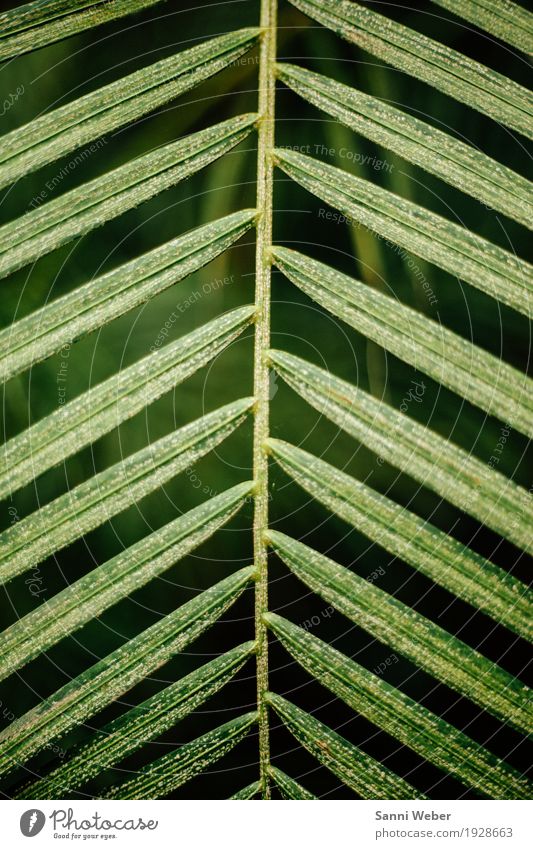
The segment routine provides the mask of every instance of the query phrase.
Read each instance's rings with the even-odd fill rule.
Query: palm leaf
[[[0,774],[5,774],[24,763],[52,740],[64,734],[71,728],[102,709],[172,657],[220,618],[241,594],[252,578],[254,567],[247,567],[211,587],[153,625],[72,680],[43,702],[13,722],[0,736]]]
[[[250,712],[228,722],[223,725],[180,747],[176,752],[172,752],[140,770],[136,778],[115,787],[102,796],[106,799],[154,799],[167,795],[214,763],[230,751],[239,742],[243,739],[257,719],[256,712]]]
[[[257,36],[257,30],[247,29],[221,36],[155,63],[56,109],[3,136],[0,145],[0,187],[19,179],[26,174],[145,115],[231,64],[250,48]]]
[[[409,799],[426,798],[406,782],[325,725],[277,694],[270,693],[268,697],[269,703],[298,741],[345,784],[363,798],[371,799],[384,798]]]
[[[531,593],[526,586],[455,540],[370,488],[314,456],[287,443],[270,439],[270,447],[279,464],[305,489],[340,517],[396,556],[400,557],[436,582],[441,584],[526,638],[531,639],[531,620],[532,602]]]
[[[419,667],[461,693],[483,708],[527,733],[533,728],[530,708],[531,691],[515,678],[466,644],[371,583],[301,543],[277,532],[269,531],[269,538],[277,551],[288,566],[305,584],[355,623],[381,641],[401,652]]]
[[[318,410],[356,439],[367,445],[381,457],[449,500],[458,507],[528,551],[532,550],[529,529],[533,516],[531,505],[526,492],[508,479],[455,445],[388,406],[380,403],[366,393],[307,362],[286,353],[276,351],[271,353],[271,361],[287,383]]]
[[[249,498],[253,503],[253,562],[182,604],[69,680],[16,719],[0,735],[0,773],[7,791],[21,799],[62,798],[97,778],[105,799],[163,798],[211,767],[247,737],[259,778],[231,795],[232,799],[270,798],[273,783],[285,800],[316,798],[291,777],[290,751],[283,754],[289,775],[272,764],[270,731],[277,718],[318,763],[317,784],[328,770],[359,798],[425,799],[424,791],[390,769],[386,753],[376,759],[313,714],[271,691],[286,692],[281,669],[270,682],[269,638],[271,634],[308,675],[395,744],[440,773],[432,792],[450,775],[471,794],[498,799],[528,798],[532,789],[515,767],[475,740],[443,716],[457,692],[513,730],[531,731],[530,691],[520,680],[435,622],[435,608],[426,617],[378,587],[292,537],[307,534],[305,510],[293,521],[269,519],[276,488],[269,486],[270,454],[287,475],[331,513],[330,528],[346,523],[426,577],[489,618],[482,629],[498,624],[524,638],[531,639],[531,595],[521,580],[414,513],[351,475],[271,434],[270,409],[274,396],[271,368],[306,402],[377,456],[494,532],[504,540],[531,553],[531,499],[527,490],[483,461],[484,442],[475,456],[377,398],[378,368],[367,368],[373,395],[290,353],[270,350],[272,266],[286,275],[285,288],[295,284],[305,295],[379,347],[511,428],[531,437],[531,379],[485,350],[437,322],[377,289],[388,265],[380,257],[380,239],[405,259],[412,253],[514,310],[502,313],[505,326],[522,328],[531,310],[531,267],[525,260],[469,229],[412,202],[407,171],[386,176],[385,187],[275,144],[277,80],[344,127],[326,124],[335,148],[359,135],[448,184],[467,199],[531,227],[530,183],[519,173],[457,137],[430,104],[403,95],[399,110],[385,70],[372,69],[369,95],[302,67],[278,62],[278,0],[260,0],[260,26],[216,36],[148,65],[42,113],[0,138],[0,182],[8,209],[25,209],[23,177],[71,153],[77,166],[114,135],[232,65],[232,80],[242,82],[259,60],[258,102],[250,114],[250,80],[235,97],[234,116],[215,125],[204,117],[228,95],[212,84],[210,94],[190,100],[174,136],[145,135],[145,153],[39,206],[0,226],[0,275],[5,277],[209,167],[203,190],[194,194],[200,213],[184,233],[42,306],[38,293],[51,291],[44,260],[30,302],[40,307],[0,332],[0,376],[5,382],[162,293],[214,259],[225,268],[225,251],[255,225],[255,304],[235,307],[167,345],[161,331],[149,353],[97,385],[45,416],[9,439],[1,450],[0,483],[7,497],[126,421],[216,358],[254,322],[253,393],[204,415],[122,460],[90,472],[72,492],[48,495],[48,480],[39,481],[47,503],[20,520],[13,499],[7,507],[12,526],[0,534],[0,581],[6,583],[105,523],[207,455],[252,414],[253,481],[232,485],[229,463],[220,480],[220,491],[111,557],[104,552],[97,565],[4,630],[0,677],[26,674],[25,665],[102,615],[119,616],[124,599],[147,588],[232,518]],[[525,86],[359,3],[345,0],[293,0],[293,5],[359,48],[513,131],[533,138],[533,97]],[[392,647],[427,675],[446,697],[438,715],[322,640],[269,610],[270,548],[279,556],[278,566],[380,642]],[[90,42],[94,27],[155,6],[156,0],[38,0],[0,14],[0,61],[85,31]],[[364,283],[272,241],[279,209],[294,217],[295,182],[340,211],[351,228]],[[117,701],[216,624],[244,592],[254,603],[254,639],[217,656],[125,712]],[[440,5],[516,49],[532,53],[533,16],[509,0],[434,0]],[[193,713],[231,680],[254,654],[258,702],[252,711],[195,731]],[[256,208],[237,211],[248,184],[248,150],[237,175],[224,156],[257,130]],[[193,728],[187,742],[154,761],[145,747],[187,716]],[[29,760],[76,731],[63,763],[45,759],[41,777],[29,777]],[[310,339],[316,322],[290,331],[322,355],[322,338]],[[81,726],[114,703],[115,719],[87,732]],[[275,167],[291,178],[279,180],[289,205],[274,205]],[[228,354],[242,396],[241,349]],[[146,765],[132,775],[122,764],[135,751]],[[5,411],[25,385],[20,378],[7,387]],[[284,581],[275,581],[273,604],[284,609]],[[230,307],[247,301],[244,286],[232,287]],[[292,148],[312,148],[299,126]],[[429,280],[413,273],[411,283],[432,292]],[[458,285],[448,280],[446,302],[453,305]],[[180,390],[179,404],[188,404],[190,387]],[[174,312],[159,325],[170,333]],[[259,41],[258,55],[244,56]],[[51,375],[51,361],[38,374]]]
[[[373,142],[390,150],[475,198],[485,205],[507,215],[527,227],[532,227],[533,205],[531,201],[531,187],[528,180],[485,154],[420,120],[374,97],[298,66],[284,63],[277,67],[278,78],[304,99]]]
[[[466,735],[395,688],[314,636],[271,612],[267,617],[268,624],[287,650],[305,669],[358,713],[364,716],[427,760],[434,763],[446,773],[450,772],[468,787],[473,787],[496,798],[527,798],[531,791],[528,782],[506,764],[470,739]]]
[[[0,375],[5,380],[61,349],[65,345],[132,309],[193,273],[237,241],[253,224],[256,211],[250,210],[232,214],[191,231],[83,285],[73,292],[60,298],[2,331],[0,337],[3,353],[0,362]]]
[[[191,175],[225,153],[247,136],[255,120],[255,116],[240,116],[234,119],[159,149],[119,168],[105,176],[83,185],[7,224],[0,228],[0,276],[5,276],[37,259],[72,239],[85,234],[93,228],[122,213]],[[168,260],[170,249],[179,249],[183,246],[174,242],[152,252],[155,267]],[[216,225],[206,225],[200,237],[216,236]],[[187,237],[182,237],[182,243],[187,244]],[[135,267],[142,266],[138,259]]]
[[[276,150],[276,161],[283,171],[305,188],[353,220],[359,222],[380,236],[429,261],[527,316],[531,313],[533,289],[531,266],[503,249],[453,222],[362,179],[295,151]]]
[[[351,42],[404,72],[433,86],[437,89],[529,137],[533,138],[533,98],[530,92],[515,82],[454,50],[359,4],[345,0],[290,0],[296,7]]]
[[[295,251],[275,246],[273,257],[279,269],[310,297],[353,327],[391,352],[491,414],[499,416],[504,409],[507,422],[529,436],[533,436],[533,383],[527,376],[416,311],[361,283]]]
[[[533,53],[533,16],[524,8],[509,0],[431,0],[436,4],[462,17],[507,43],[514,46],[530,55]]]
[[[85,30],[139,11],[160,2],[160,0],[49,0],[44,4],[39,0],[34,0],[26,5],[0,13],[0,62],[55,42]]]
[[[239,484],[186,513],[88,573],[52,598],[47,604],[19,620],[1,635],[3,649],[0,664],[0,679],[7,676],[68,635],[73,633],[110,607],[162,573],[207,539],[236,514],[252,488],[250,484]]]
[[[55,500],[1,534],[0,582],[5,583],[136,502],[191,465],[227,437],[243,420],[252,403],[252,399],[243,399],[225,406],[174,432],[101,472]]]
[[[283,797],[290,800],[314,800],[316,797],[304,788],[297,782],[282,771],[276,767],[272,766],[270,770],[271,777],[275,782]]]
[[[183,381],[201,367],[214,358],[238,336],[253,318],[254,307],[242,307],[223,315],[147,356],[66,404],[11,439],[2,448],[0,471],[0,488],[7,493],[13,492],[89,443],[93,442]]]
[[[247,786],[243,788],[232,796],[231,795],[231,800],[250,800],[260,792],[260,785],[259,781],[256,781]]]
[[[195,710],[233,678],[249,657],[253,649],[253,643],[248,642],[229,651],[167,687],[106,725],[87,742],[74,751],[71,758],[43,779],[37,781],[22,790],[19,799],[61,798],[134,752],[146,742],[158,736]]]

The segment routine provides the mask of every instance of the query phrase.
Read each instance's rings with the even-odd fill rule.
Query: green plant
[[[532,639],[531,596],[518,579],[389,497],[299,447],[271,436],[269,425],[271,368],[313,408],[371,451],[524,551],[531,552],[531,494],[489,465],[365,391],[296,356],[270,347],[271,268],[276,267],[289,281],[340,320],[476,406],[531,438],[533,432],[531,380],[523,373],[414,309],[298,251],[272,243],[274,168],[358,224],[528,317],[531,311],[531,268],[525,261],[467,229],[371,182],[304,154],[275,147],[275,92],[277,80],[353,131],[423,169],[524,226],[531,225],[533,207],[528,180],[456,138],[372,96],[290,63],[277,63],[277,0],[261,0],[260,27],[225,34],[171,56],[43,115],[1,138],[0,186],[6,186],[67,153],[145,115],[235,62],[259,41],[259,98],[257,115],[240,115],[156,150],[43,204],[0,228],[0,274],[5,277],[213,163],[257,129],[257,206],[212,221],[104,274],[1,331],[0,373],[5,381],[152,298],[218,256],[256,226],[256,304],[234,309],[141,359],[6,442],[0,476],[6,497],[108,432],[207,364],[254,323],[254,396],[229,403],[128,456],[13,525],[1,535],[0,578],[5,584],[136,502],[213,450],[249,416],[253,416],[253,479],[214,496],[82,577],[3,632],[0,677],[5,678],[166,570],[221,528],[252,497],[254,562],[212,586],[125,643],[15,721],[1,734],[0,771],[5,776],[96,714],[183,649],[220,618],[248,587],[255,586],[255,635],[115,718],[70,751],[65,761],[16,791],[19,798],[64,798],[190,714],[226,684],[254,654],[257,667],[257,709],[230,720],[142,768],[137,776],[106,789],[105,798],[149,798],[167,795],[230,751],[255,726],[259,736],[259,779],[232,798],[270,797],[273,783],[285,798],[308,799],[313,795],[271,763],[268,729],[276,715],[302,746],[358,795],[370,798],[420,798],[424,795],[404,778],[269,688],[268,633],[272,633],[301,667],[355,711],[476,793],[494,798],[525,798],[532,790],[520,772],[440,716],[288,619],[268,611],[268,555],[269,547],[302,583],[358,626],[522,734],[532,730],[531,694],[523,683],[439,625],[331,559],[269,526],[269,463],[274,460],[305,492],[350,526],[523,639]],[[293,0],[294,6],[352,43],[521,134],[533,138],[533,104],[530,93],[513,81],[361,5],[347,0]],[[148,0],[49,2],[35,2],[0,16],[0,58],[6,59],[151,4]],[[492,3],[466,0],[453,4],[435,1],[526,52],[533,50],[533,18],[510,2],[501,20],[490,15]]]

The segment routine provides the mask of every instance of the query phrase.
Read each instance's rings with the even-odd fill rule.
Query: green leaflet
[[[413,366],[494,416],[505,415],[507,423],[533,438],[533,383],[526,375],[420,313],[406,306],[377,290],[293,250],[275,246],[273,253],[275,263],[282,272],[311,298],[363,334]]]
[[[243,115],[160,148],[74,189],[12,221],[0,228],[0,278],[7,275],[79,236],[132,208],[191,175],[226,153],[249,134],[256,119],[256,115]],[[150,256],[155,267],[169,265],[169,246],[176,247],[177,239],[121,267],[139,268],[148,277],[147,263]],[[212,228],[212,239],[216,234],[216,221],[204,227],[206,238]],[[95,295],[96,303],[101,295],[101,291]],[[120,279],[120,269],[114,271]],[[76,293],[79,298],[82,287]]]
[[[188,232],[137,258],[85,284],[0,331],[0,378],[4,381],[59,350],[65,345],[100,327],[162,292],[206,264],[229,247],[254,225],[255,210],[245,210],[221,218]]]
[[[271,362],[287,383],[307,401],[353,437],[367,446],[385,460],[420,482],[524,549],[533,552],[530,529],[533,518],[531,500],[526,491],[467,452],[400,412],[374,398],[369,394],[306,361],[284,352],[274,351],[271,355]],[[512,584],[515,593],[520,584]]]
[[[504,76],[450,48],[359,4],[345,0],[290,0],[296,7],[349,41],[366,51],[439,90],[529,137],[533,139],[533,97],[528,90]]]
[[[288,800],[313,800],[317,798],[314,795],[301,786],[301,785],[278,768],[271,766],[269,771],[272,778],[275,782],[284,798]]]
[[[283,618],[269,613],[266,618],[270,627],[290,654],[316,679],[360,714],[429,761],[437,765],[445,774],[451,773],[466,785],[494,798],[530,798],[531,786],[515,770],[451,725],[388,683],[317,638]]]
[[[447,219],[367,181],[334,167],[294,151],[275,149],[276,161],[280,168],[302,186],[353,220],[362,224],[381,237],[429,261],[527,316],[531,314],[533,292],[531,266],[498,246]]]
[[[136,777],[115,787],[102,795],[103,799],[155,799],[167,795],[228,753],[239,742],[244,738],[250,728],[257,720],[257,713],[251,712],[232,720],[171,752],[140,770]]]
[[[247,642],[218,657],[164,689],[106,725],[92,736],[88,742],[78,747],[68,761],[62,764],[47,776],[29,785],[17,794],[17,798],[28,799],[62,799],[106,769],[121,761],[148,741],[154,739],[176,723],[194,711],[204,702],[228,683],[248,659],[254,648],[254,642]]]
[[[259,780],[245,787],[229,798],[232,800],[249,800],[251,799],[260,792],[260,785]]]
[[[218,620],[240,595],[253,577],[254,567],[246,567],[211,587],[169,614],[75,678],[47,699],[13,722],[0,736],[0,774],[6,773],[27,761],[31,756],[45,747],[50,740],[55,739],[103,708],[165,663]]]
[[[56,643],[72,633],[116,603],[158,576],[207,539],[235,515],[252,489],[252,483],[239,484],[192,509],[91,571],[14,624],[0,635],[2,654],[0,661],[0,681]]]
[[[416,790],[412,786],[332,730],[282,697],[270,692],[267,697],[270,704],[299,742],[326,767],[363,799],[422,799],[426,797]]]
[[[269,538],[275,550],[295,575],[314,591],[348,618],[380,641],[400,652],[429,674],[461,693],[484,709],[528,734],[533,727],[531,705],[531,690],[517,679],[442,628],[369,582],[305,545],[277,532],[269,531]],[[307,455],[309,463],[314,459]]]
[[[255,29],[243,29],[205,42],[148,66],[52,111],[0,137],[0,188],[5,185],[83,145],[98,139],[156,109],[231,64],[251,47],[259,32]]]
[[[85,30],[139,11],[162,1],[160,0],[48,0],[44,3],[40,0],[34,1],[0,13],[0,62],[20,55],[60,40]]]
[[[533,16],[524,8],[509,0],[431,0],[436,4],[467,20],[502,40],[530,55],[533,53]]]
[[[249,325],[253,318],[255,306],[236,308],[150,354],[64,405],[8,441],[2,448],[0,454],[0,491],[8,495],[37,477],[45,471],[119,425],[194,373],[198,369],[213,359]]]
[[[408,510],[360,482],[307,453],[282,442],[271,440],[271,448],[277,460],[304,488],[341,518],[394,555],[404,560],[441,585],[526,639],[532,639],[532,595],[527,586],[453,538]],[[328,487],[324,486],[323,473],[327,475]]]
[[[417,119],[377,98],[300,67],[286,63],[278,65],[277,76],[290,88],[317,107],[377,144],[393,151],[407,160],[444,180],[460,190],[476,198],[485,205],[510,217],[527,227],[532,228],[533,206],[531,199],[531,183],[525,178],[481,152],[423,121]]]
[[[229,404],[183,427],[99,473],[56,499],[0,534],[1,557],[0,562],[0,583],[4,583],[33,566],[79,537],[103,523],[162,485],[211,450],[237,428],[253,404],[253,399],[247,398]]]

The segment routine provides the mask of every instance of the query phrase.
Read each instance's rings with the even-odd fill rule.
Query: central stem
[[[256,486],[254,516],[254,560],[257,571],[255,610],[257,661],[257,696],[259,732],[259,754],[261,791],[264,799],[270,799],[269,766],[270,762],[268,709],[265,698],[268,687],[268,637],[263,617],[268,609],[268,555],[265,535],[268,528],[268,460],[266,443],[269,433],[269,374],[268,355],[270,344],[270,299],[273,183],[272,153],[274,144],[276,33],[277,0],[261,0],[261,42],[260,51],[257,185],[257,207],[259,214],[257,229],[256,270],[256,317],[254,363],[254,388],[255,402],[253,463]]]

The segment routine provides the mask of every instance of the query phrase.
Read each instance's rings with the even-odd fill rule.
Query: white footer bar
[[[533,803],[520,801],[451,801],[423,802],[349,801],[285,802],[173,801],[83,801],[4,802],[0,810],[2,827],[0,843],[6,847],[89,846],[141,847],[163,849],[170,846],[188,849],[273,849],[353,849],[404,847],[411,849],[434,849],[461,846],[483,849],[531,849],[533,845]]]

